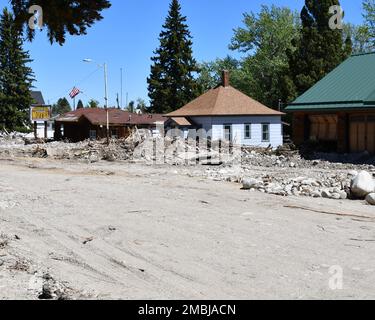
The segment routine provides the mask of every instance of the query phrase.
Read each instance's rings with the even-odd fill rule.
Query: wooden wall
[[[56,122],[55,129],[55,139],[58,140],[67,139],[72,142],[76,142],[83,141],[90,138],[90,130],[96,130],[97,139],[102,139],[106,138],[106,126],[99,126],[92,125],[87,119],[83,119],[78,122]],[[110,137],[112,137],[113,130],[117,132],[118,138],[126,138],[131,134],[131,129],[123,125],[110,125]],[[63,134],[63,136],[61,133],[63,130]]]
[[[367,151],[371,153],[375,153],[375,111],[367,111],[355,111],[330,113],[306,112],[297,112],[293,114],[293,140],[296,145],[300,146],[306,141],[314,138],[319,141],[337,141],[337,150],[331,150],[343,153],[350,152],[362,152]]]

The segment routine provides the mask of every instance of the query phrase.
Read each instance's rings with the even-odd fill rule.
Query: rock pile
[[[148,130],[140,131],[136,130],[128,139],[113,140],[108,146],[105,141],[86,141],[75,143],[53,142],[49,143],[27,144],[25,136],[20,134],[0,135],[0,156],[11,157],[31,157],[61,159],[80,160],[91,163],[103,160],[107,161],[128,160],[150,164],[166,164],[185,167],[188,175],[193,176],[203,176],[216,181],[226,181],[242,183],[243,189],[284,196],[303,196],[319,198],[340,199],[366,199],[369,204],[373,204],[375,200],[375,184],[373,176],[375,169],[374,165],[368,164],[359,165],[325,161],[321,160],[306,160],[293,148],[285,146],[276,150],[244,147],[234,151],[228,144],[213,147],[206,141],[201,141],[197,144],[196,140],[187,142],[180,138],[167,137],[163,138],[153,136]]]
[[[344,173],[334,175],[324,173],[320,174],[319,178],[313,178],[301,177],[286,179],[277,176],[265,175],[253,178],[246,177],[242,179],[242,185],[244,190],[259,191],[265,193],[283,196],[304,196],[318,198],[326,198],[339,200],[343,200],[348,198],[353,199],[365,199],[370,205],[375,205],[375,182],[371,174],[364,171],[357,173],[352,171],[346,174]]]

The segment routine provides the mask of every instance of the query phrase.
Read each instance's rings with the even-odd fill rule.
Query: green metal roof
[[[364,109],[375,108],[375,52],[371,53],[353,55],[341,64],[335,69],[292,103],[287,106],[286,111],[293,111],[304,110],[308,111],[342,109]]]

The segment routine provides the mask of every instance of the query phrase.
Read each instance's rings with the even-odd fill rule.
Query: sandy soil
[[[60,285],[71,299],[327,299],[375,299],[375,210],[361,201],[342,201],[306,198],[286,198],[241,190],[238,184],[211,181],[207,179],[186,176],[182,169],[171,167],[154,167],[125,163],[105,163],[87,164],[37,159],[0,160],[0,299],[38,299],[47,275]],[[332,276],[329,272],[332,266],[340,266],[343,270],[343,290],[330,290],[329,283]]]

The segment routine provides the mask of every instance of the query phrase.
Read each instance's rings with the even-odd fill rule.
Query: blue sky
[[[43,92],[46,102],[53,103],[59,98],[64,96],[68,97],[68,93],[75,84],[85,93],[79,96],[85,103],[92,98],[104,103],[104,78],[102,69],[94,73],[97,67],[94,63],[90,64],[81,62],[85,58],[90,58],[100,63],[107,61],[109,70],[109,93],[110,105],[116,105],[116,94],[120,92],[120,68],[124,69],[124,93],[123,102],[125,106],[125,93],[128,92],[129,100],[134,100],[139,97],[147,100],[147,84],[146,80],[150,71],[150,58],[158,45],[158,36],[167,14],[170,0],[111,0],[112,7],[104,12],[104,19],[89,30],[88,35],[80,37],[68,37],[66,44],[62,47],[55,44],[51,46],[44,32],[37,33],[35,42],[25,44],[35,62],[31,63],[37,79],[35,87]],[[228,48],[234,29],[242,24],[242,13],[251,11],[258,12],[262,4],[284,6],[300,11],[305,0],[181,0],[183,14],[187,16],[194,43],[194,56],[199,61],[209,61],[232,53]],[[346,12],[345,21],[355,23],[361,23],[361,0],[341,0],[341,4]],[[0,5],[5,6],[8,2],[4,0],[0,0]]]

